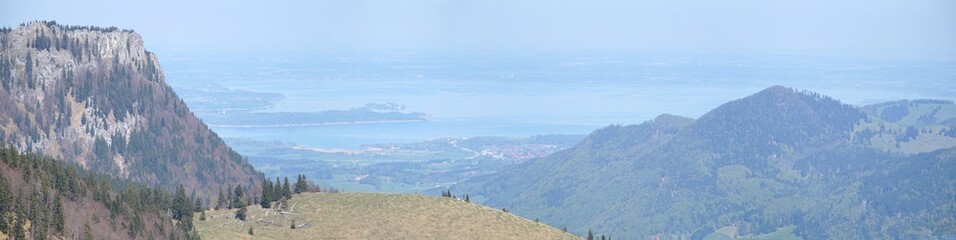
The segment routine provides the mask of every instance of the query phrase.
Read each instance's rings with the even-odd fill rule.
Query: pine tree
[[[442,192],[442,196],[445,197],[451,198],[455,198],[455,197],[450,190],[446,190]]]
[[[205,211],[201,211],[200,214],[200,221],[205,221],[206,219]]]
[[[465,197],[464,201],[465,199],[465,203],[466,202],[470,203],[470,199],[468,194],[466,194]]]
[[[236,208],[243,207],[247,204],[243,201],[243,197],[244,195],[243,190],[239,184],[235,188],[233,197],[232,202],[232,208]]]
[[[273,184],[272,183],[269,179],[263,180],[262,195],[260,204],[262,208],[267,209],[271,207],[271,202],[274,201],[272,193]]]
[[[293,219],[291,223],[291,224],[290,228],[292,229],[296,229],[296,225],[294,219]]]
[[[25,239],[26,237],[26,233],[24,229],[25,220],[23,216],[19,214],[18,215],[14,220],[13,226],[13,239]]]
[[[284,180],[282,188],[283,194],[287,199],[291,199],[291,187],[288,180],[288,177],[285,177]]]
[[[14,197],[11,191],[9,186],[4,177],[0,176],[0,216],[5,216],[7,212],[13,212],[14,208]],[[8,226],[6,221],[0,218],[0,231],[10,233],[11,226]],[[4,160],[10,160],[7,156],[3,156]]]
[[[254,235],[254,232],[252,227],[250,225],[249,231],[248,229],[248,234],[250,235]]]
[[[308,182],[306,177],[304,174],[300,174],[297,178],[297,180],[295,184],[295,191],[294,191],[296,194],[306,192],[308,191]]]
[[[195,212],[200,212],[204,210],[203,205],[202,207],[202,203],[200,199],[201,198],[197,198],[196,197],[195,202],[193,205],[194,209],[192,210]]]
[[[226,197],[224,192],[221,186],[220,186],[217,200],[217,204],[215,206],[215,210],[219,210],[221,208],[227,208],[226,203]]]
[[[283,191],[282,190],[282,183],[279,177],[276,177],[276,180],[273,187],[272,192],[273,190],[272,195],[274,199],[278,199],[285,196],[285,192]]]
[[[189,203],[185,195],[185,190],[182,184],[180,184],[176,192],[175,196],[173,200],[173,205],[172,209],[173,213],[173,218],[177,220],[182,220],[186,213],[186,212],[190,211],[189,207]]]
[[[245,206],[242,206],[236,211],[235,218],[242,221],[245,221],[246,217],[247,209]]]
[[[65,224],[64,215],[61,196],[56,195],[54,199],[53,205],[52,220],[52,226],[54,230],[59,233],[63,233]]]
[[[585,239],[588,240],[594,240],[594,237],[590,228]]]
[[[292,185],[293,193],[294,194],[298,194],[300,193],[300,189],[299,187],[300,183],[302,180],[302,175],[300,174],[296,176],[296,180],[294,184]]]
[[[34,191],[29,202],[30,209],[28,219],[31,221],[30,234],[34,239],[44,239],[47,235],[47,220],[46,191],[39,190],[39,185],[37,185],[37,190]]]
[[[271,208],[271,202],[264,199],[261,201],[260,202],[260,207],[264,209],[268,209]]]

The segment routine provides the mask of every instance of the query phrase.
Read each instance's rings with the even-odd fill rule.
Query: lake
[[[794,56],[690,56],[661,54],[591,53],[425,52],[317,51],[250,53],[204,53],[171,51],[158,53],[169,83],[175,90],[213,88],[278,93],[285,96],[266,111],[296,112],[347,109],[371,103],[393,102],[407,106],[407,111],[422,112],[431,115],[431,121],[416,123],[345,125],[275,128],[212,128],[222,137],[291,142],[316,147],[354,148],[364,144],[412,142],[444,137],[483,136],[525,136],[549,134],[585,134],[609,124],[636,124],[666,113],[696,118],[722,103],[747,96],[770,86],[781,85],[817,92],[856,105],[901,99],[929,98],[953,100],[956,95],[956,63],[946,62]]]

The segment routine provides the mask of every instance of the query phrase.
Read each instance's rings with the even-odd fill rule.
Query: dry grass
[[[249,208],[247,221],[238,221],[233,218],[235,210],[206,211],[207,221],[198,221],[198,213],[196,224],[203,239],[422,239],[580,239],[552,227],[494,209],[449,198],[403,194],[349,193],[328,194],[324,193],[309,193],[295,196],[288,204],[295,204],[293,211],[297,215],[265,215],[265,211],[257,206]],[[293,220],[298,225],[306,225],[293,229],[289,228]],[[255,232],[253,236],[246,234],[251,226]]]

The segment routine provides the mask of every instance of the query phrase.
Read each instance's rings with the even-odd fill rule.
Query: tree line
[[[199,239],[191,221],[194,205],[188,199],[182,187],[173,195],[164,190],[150,187],[86,170],[78,165],[59,161],[33,153],[21,153],[10,147],[1,147],[0,152],[0,231],[14,239],[47,239],[61,237],[80,239],[102,238],[111,231],[123,231],[130,238]],[[102,230],[100,222],[108,218],[110,227]],[[80,207],[73,208],[63,207],[66,202]],[[65,219],[81,219],[70,223]],[[105,208],[105,212],[97,212],[100,207]]]
[[[297,194],[309,192],[320,192],[324,191],[320,187],[309,181],[305,174],[297,175],[296,182],[290,184],[288,176],[281,180],[277,177],[274,182],[269,179],[265,179],[262,183],[261,190],[261,195],[255,197],[246,194],[244,188],[238,185],[228,187],[224,190],[220,188],[216,202],[211,207],[216,210],[223,209],[236,209],[235,218],[239,220],[245,220],[248,211],[247,207],[253,205],[257,204],[264,209],[275,208],[279,210],[284,210],[287,206],[287,201],[291,199],[293,194]],[[325,192],[334,193],[340,192],[334,188],[327,188]],[[205,220],[204,212],[200,214],[200,220]],[[196,206],[202,207],[201,201],[197,200]],[[200,207],[197,211],[202,212]]]

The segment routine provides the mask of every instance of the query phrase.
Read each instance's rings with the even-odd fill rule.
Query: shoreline
[[[218,124],[206,124],[210,127],[229,128],[275,128],[298,127],[323,126],[349,125],[372,124],[385,124],[404,123],[427,122],[427,119],[418,119],[416,120],[382,120],[360,121],[350,121],[328,122],[307,123],[295,124],[275,124],[253,125],[240,125]]]

